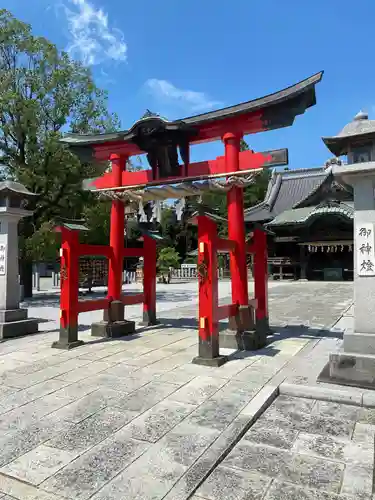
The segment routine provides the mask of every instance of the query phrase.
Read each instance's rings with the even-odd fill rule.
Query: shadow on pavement
[[[324,328],[316,328],[309,326],[301,324],[302,325],[284,325],[282,326],[274,325],[270,327],[272,332],[273,332],[268,338],[270,342],[290,338],[333,338],[342,339],[343,335],[343,331],[334,331]]]
[[[60,302],[60,292],[53,292],[51,293],[38,294],[21,302],[22,307],[58,307]],[[157,302],[185,302],[189,303],[196,295],[193,291],[185,290],[183,291],[158,291],[156,295],[157,298]],[[92,293],[84,292],[80,292],[79,297],[80,300],[94,300],[106,297],[107,293],[103,291],[93,291]],[[140,290],[136,291],[132,290],[131,292],[126,293],[126,295],[136,295],[142,292]]]

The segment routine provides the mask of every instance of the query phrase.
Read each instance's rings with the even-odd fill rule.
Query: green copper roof
[[[141,227],[138,227],[138,228],[143,236],[145,235],[148,236],[156,241],[165,241],[165,238],[157,231],[152,230]]]
[[[327,215],[336,215],[343,216],[349,219],[353,219],[354,213],[353,203],[349,202],[341,203],[331,202],[333,203],[324,203],[319,205],[286,210],[272,220],[267,226],[271,226],[301,224],[305,223],[313,217]]]
[[[81,224],[69,223],[61,223],[62,226],[70,230],[75,230],[88,231],[89,229],[85,226]]]

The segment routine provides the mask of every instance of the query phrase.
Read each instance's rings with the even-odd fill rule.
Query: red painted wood
[[[144,237],[144,257],[143,280],[144,299],[143,304],[143,317],[149,320],[156,317],[156,272],[157,250],[156,241],[146,235]]]
[[[93,145],[94,153],[95,158],[102,161],[108,160],[113,153],[118,155],[127,157],[140,155],[144,153],[139,147],[132,143],[126,143],[122,141],[115,141],[113,142],[106,142],[101,144]]]
[[[78,301],[78,313],[94,311],[95,310],[108,309],[109,303],[108,297],[104,299]]]
[[[248,245],[247,243],[246,249],[247,253],[252,254],[254,254],[255,250],[254,244],[253,243],[249,243]]]
[[[160,185],[170,183],[180,183],[185,179],[189,180],[203,178],[228,173],[225,163],[225,158],[222,156],[216,159],[202,162],[191,163],[188,168],[189,173],[188,177],[173,177],[156,181],[153,181],[152,170],[143,170],[135,172],[122,171],[121,183],[118,183],[112,172],[108,172],[97,178],[92,181],[91,186],[97,189],[104,189],[114,187],[126,186],[129,187],[149,185]],[[238,167],[236,171],[241,170],[255,170],[261,168],[265,163],[271,159],[271,155],[265,155],[261,153],[255,153],[251,151],[245,151],[240,153]],[[184,174],[183,166],[181,166],[181,176]]]
[[[217,250],[228,251],[235,251],[236,247],[236,242],[227,239],[217,238],[216,243],[216,248]]]
[[[144,302],[144,293],[137,293],[139,294],[126,295],[122,294],[120,298],[120,299],[126,307],[127,306],[128,306]]]
[[[228,227],[228,239],[236,242],[236,246],[230,255],[230,267],[232,287],[232,302],[241,305],[248,305],[248,289],[247,272],[246,253],[245,228],[243,202],[243,188],[234,185],[227,193]],[[237,171],[239,169],[240,135],[229,133],[224,135],[223,139],[225,146],[225,150],[226,168],[227,172]]]
[[[244,135],[256,133],[266,130],[266,126],[262,119],[263,111],[256,111],[232,118],[226,118],[218,120],[215,120],[209,123],[203,124],[199,127],[199,133],[194,139],[193,143],[197,144],[199,143],[220,140],[229,130],[238,135]]]
[[[109,258],[112,258],[113,254],[112,248],[110,246],[98,245],[94,245],[80,244],[78,248],[79,257],[80,256],[84,256],[88,255],[97,256],[105,256]]]
[[[254,281],[255,299],[257,300],[256,317],[259,321],[268,316],[268,289],[267,285],[268,277],[267,254],[267,237],[265,232],[260,229],[254,229],[254,241],[253,245],[254,249],[254,263],[253,265]]]
[[[232,304],[228,305],[218,306],[216,314],[216,319],[219,321],[227,318],[235,316],[238,312],[238,305],[236,304]]]
[[[218,304],[218,288],[217,265],[217,256],[215,246],[215,241],[217,237],[217,228],[215,223],[206,216],[198,216],[198,266],[203,265],[207,266],[206,279],[199,279],[199,334],[201,341],[212,347],[212,350],[218,352],[212,352],[212,357],[216,357],[219,355],[218,346],[216,350],[216,344],[218,345],[219,328],[216,311]],[[201,322],[201,318],[205,318],[205,324],[203,328]],[[200,252],[203,247],[205,252]]]
[[[61,314],[60,323],[62,328],[66,328],[78,325],[78,302],[79,280],[79,263],[78,258],[79,236],[78,232],[69,230],[66,228],[60,227],[62,242],[61,250],[60,287],[61,291],[60,300],[60,306]]]
[[[123,251],[123,257],[144,257],[145,253],[144,248],[124,248]]]
[[[123,264],[124,242],[124,203],[120,200],[113,200],[111,210],[110,237],[110,244],[113,254],[109,261],[108,286],[108,297],[112,298],[112,300],[120,300],[121,292]],[[112,175],[115,183],[121,183],[122,170],[126,167],[126,158],[115,155],[111,155],[112,169]]]

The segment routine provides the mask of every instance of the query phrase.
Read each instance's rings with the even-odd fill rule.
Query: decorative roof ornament
[[[141,117],[141,119],[143,119],[155,117],[160,117],[160,115],[151,111],[148,109],[147,108],[145,112]]]
[[[342,160],[341,160],[337,157],[333,157],[325,162],[325,166],[328,170],[328,168],[332,168],[333,165],[336,165],[341,166],[343,164]]]
[[[354,121],[364,120],[368,120],[369,117],[367,112],[365,112],[361,110],[355,116],[353,120]]]

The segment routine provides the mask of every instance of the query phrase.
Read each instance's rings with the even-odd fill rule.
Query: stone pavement
[[[241,461],[233,462],[237,447],[226,457],[231,448],[244,436],[247,444],[251,426],[264,409],[277,395],[285,380],[287,389],[306,388],[302,383],[314,381],[309,372],[314,363],[315,351],[321,364],[332,345],[338,345],[340,334],[334,326],[341,315],[351,305],[352,283],[272,283],[270,287],[271,322],[275,330],[268,347],[256,352],[233,353],[229,362],[220,368],[201,367],[190,363],[197,352],[196,308],[194,294],[185,284],[188,306],[162,309],[159,315],[164,323],[157,328],[140,330],[133,336],[115,340],[93,340],[85,327],[80,335],[88,343],[69,352],[54,351],[49,345],[58,338],[56,331],[48,331],[32,337],[11,340],[0,344],[0,492],[19,500],[93,499],[98,500],[128,499],[133,500],[184,500],[196,493],[202,498],[216,498],[210,489],[219,469],[233,471],[230,481],[238,486],[224,498],[233,499],[259,498],[275,490],[276,481],[284,481],[307,487],[315,487],[314,474],[308,462],[299,477],[290,464],[287,472],[271,474],[256,470],[245,470]],[[311,429],[296,427],[300,410],[304,419],[318,419],[320,404],[311,400],[301,409],[298,400],[292,403],[294,417],[288,421],[289,452],[293,464],[299,463],[301,452],[298,431],[315,435]],[[282,404],[284,396],[280,396],[254,425],[261,425],[271,414],[269,434],[276,435],[288,404]],[[344,451],[331,467],[344,472],[351,464]],[[257,446],[271,446],[266,431]],[[251,475],[254,492],[249,494],[244,485]],[[334,498],[323,494],[314,498],[329,500]],[[373,436],[373,428],[368,423],[365,431]],[[221,294],[224,298],[228,290],[221,285]],[[183,292],[180,288],[178,306],[182,303]],[[273,493],[272,500],[287,498]],[[42,314],[34,304],[34,316]],[[313,446],[306,437],[305,447]],[[168,291],[173,295],[173,284]]]
[[[361,407],[280,395],[255,423],[220,465],[215,470],[198,490],[194,499],[217,500],[237,499],[292,500],[341,500],[370,499],[372,495],[374,451],[375,410]]]

